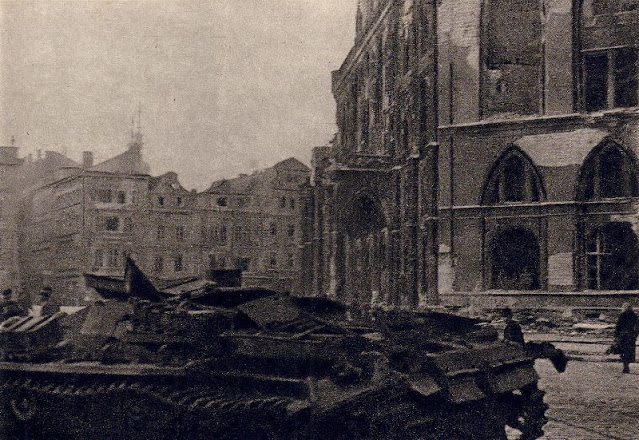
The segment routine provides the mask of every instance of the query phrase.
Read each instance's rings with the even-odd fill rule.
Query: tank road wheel
[[[26,391],[20,391],[15,396],[10,397],[10,405],[12,412],[17,419],[22,422],[29,422],[35,417],[37,409],[36,406],[36,400],[32,394]]]

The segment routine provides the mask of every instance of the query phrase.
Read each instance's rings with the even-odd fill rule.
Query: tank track
[[[375,440],[506,440],[506,424],[520,431],[519,440],[533,440],[542,436],[547,406],[543,401],[544,393],[533,383],[516,392],[464,404],[454,404],[434,399],[430,405],[419,404],[409,396],[398,396],[376,411],[366,407],[343,409],[341,418],[317,423],[315,430],[289,417],[292,412],[305,407],[305,402],[288,397],[261,397],[229,399],[218,390],[199,387],[180,389],[165,385],[155,385],[129,378],[115,380],[93,379],[79,384],[68,381],[54,381],[43,379],[15,379],[7,381],[0,388],[0,393],[9,396],[6,407],[0,412],[0,419],[6,425],[0,429],[8,440],[41,439],[130,439],[147,438],[156,440],[165,438],[237,440],[241,439],[270,440],[281,439],[314,440],[325,439],[344,440],[353,438]],[[92,431],[87,437],[82,422],[77,426],[52,418],[61,404],[73,408],[98,406],[91,410],[100,414],[100,403],[116,402],[122,406],[119,422],[94,420],[89,424],[106,426],[104,431]],[[157,423],[158,418],[164,419],[165,425]],[[151,433],[146,437],[139,437],[142,432]]]
[[[303,409],[305,403],[288,397],[257,396],[233,399],[221,394],[219,390],[205,387],[181,388],[151,384],[126,378],[119,380],[89,380],[79,384],[73,382],[24,379],[7,380],[0,388],[0,394],[8,397],[1,400],[8,403],[0,411],[0,420],[5,424],[11,420],[10,426],[0,427],[0,433],[5,433],[9,439],[113,439],[161,439],[165,438],[204,439],[213,435],[217,439],[261,438],[260,432],[267,432],[266,420],[285,421],[292,410]],[[68,406],[77,412],[82,407],[99,409],[118,405],[123,409],[115,435],[106,429],[103,433],[93,432],[89,435],[82,434],[83,422],[77,426],[67,426],[59,408]],[[153,417],[154,408],[160,418],[167,419],[166,426],[158,426]],[[276,424],[270,429],[280,433],[285,428],[284,423]],[[141,436],[140,432],[155,432],[147,437]],[[94,420],[92,424],[100,424],[101,420]],[[245,421],[254,421],[253,426]],[[106,426],[114,425],[107,421]]]

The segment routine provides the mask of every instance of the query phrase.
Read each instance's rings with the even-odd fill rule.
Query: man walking
[[[617,351],[620,355],[621,361],[623,364],[623,373],[629,373],[629,365],[631,362],[635,362],[635,347],[637,336],[639,331],[638,318],[629,303],[624,303],[622,307],[622,312],[618,319],[615,330],[615,344]]]

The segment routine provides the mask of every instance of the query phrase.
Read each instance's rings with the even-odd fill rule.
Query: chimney
[[[92,167],[93,165],[94,159],[92,151],[83,151],[82,156],[82,167],[86,169]]]

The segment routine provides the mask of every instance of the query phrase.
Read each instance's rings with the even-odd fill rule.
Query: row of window
[[[93,269],[98,270],[103,268],[114,269],[121,269],[128,254],[129,253],[118,248],[106,249],[95,249],[93,253]],[[212,269],[238,269],[246,271],[257,268],[252,266],[260,263],[257,260],[242,256],[231,258],[224,256],[209,255],[209,267]],[[181,254],[176,254],[169,257],[161,255],[155,256],[153,262],[153,270],[155,274],[160,274],[170,269],[175,273],[179,273],[185,270],[184,256]],[[278,253],[270,253],[264,261],[264,266],[268,268],[277,268],[279,264],[283,264],[288,269],[292,269],[295,265],[295,255],[292,253],[288,254],[283,261],[278,259]]]
[[[353,151],[377,154],[384,153],[388,147],[383,132],[393,133],[401,149],[404,135],[398,127],[406,127],[410,121],[393,121],[382,114],[388,99],[403,99],[397,94],[388,93],[389,87],[386,83],[402,77],[402,72],[408,72],[429,41],[428,9],[414,1],[410,11],[404,11],[405,16],[388,25],[389,29],[372,38],[352,72],[348,90],[338,97],[337,120],[339,127],[341,144]],[[523,115],[542,113],[547,78],[543,76],[544,40],[544,10],[538,0],[514,0],[507,2],[486,2],[488,27],[481,37],[484,56],[483,63],[481,109],[482,117],[507,113]],[[582,73],[575,86],[579,99],[578,108],[589,112],[607,109],[639,106],[639,50],[636,42],[629,38],[632,27],[638,24],[639,0],[584,0],[582,14],[609,15],[609,30],[602,33],[602,18],[594,26],[582,18],[580,34],[581,58],[579,69]],[[409,104],[412,109],[416,109],[420,120],[428,117],[427,101],[419,95],[429,90],[420,85],[414,94],[414,102]]]
[[[133,232],[133,221],[131,217],[127,217],[121,218],[118,216],[106,216],[98,218],[98,224],[97,228],[99,231],[122,232]]]
[[[585,268],[584,288],[600,290],[636,290],[639,286],[639,241],[633,231],[631,224],[626,222],[609,222],[590,232],[585,238],[585,253],[578,258],[584,258]],[[540,288],[540,248],[535,235],[529,230],[517,227],[504,231],[498,235],[492,244],[490,261],[491,265],[491,288],[513,290],[535,290]]]
[[[585,54],[583,63],[584,77],[584,93],[586,111],[595,111],[609,108],[637,106],[639,97],[638,88],[639,81],[638,72],[639,51],[635,48],[624,47],[626,48],[617,48],[599,52]]]
[[[202,230],[202,237],[204,241],[222,245],[227,243],[228,237],[228,229],[226,225],[222,225],[215,227],[204,227]],[[236,241],[251,241],[252,235],[249,230],[239,226],[233,226],[233,236]],[[270,223],[268,230],[269,235],[274,236],[278,235],[278,227],[276,223]],[[289,237],[294,237],[296,230],[295,225],[288,225],[286,228],[286,235]]]
[[[254,270],[258,270],[259,260],[246,257],[239,257],[229,258],[225,256],[213,255],[209,255],[209,265],[210,269],[239,269],[243,271]],[[274,269],[283,264],[286,269],[292,269],[295,265],[295,255],[291,253],[286,256],[284,260],[278,258],[278,253],[271,253],[263,260],[263,266],[267,268]]]
[[[582,168],[576,199],[581,200],[594,200],[624,197],[639,197],[639,170],[632,156],[621,147],[613,143],[609,143],[600,147],[598,151],[587,159]],[[501,158],[492,170],[485,188],[483,198],[483,204],[493,204],[513,202],[536,202],[541,200],[545,194],[540,177],[533,163],[528,159],[517,149],[512,149]]]
[[[131,194],[128,198],[126,191],[118,190],[114,190],[107,188],[103,188],[90,192],[90,199],[97,202],[102,203],[109,203],[126,204],[127,200],[131,203],[133,198]]]
[[[392,16],[388,16],[384,25],[387,29],[378,31],[378,35],[369,43],[350,79],[350,87],[338,104],[338,120],[341,144],[350,146],[354,150],[359,152],[381,154],[385,152],[386,145],[385,132],[393,132],[399,126],[403,125],[384,114],[384,108],[391,105],[389,101],[398,95],[392,93],[396,78],[401,78],[411,70],[419,58],[428,51],[429,37],[432,31],[430,17],[432,2],[415,0],[401,12],[403,16],[393,21]],[[413,108],[420,107],[419,115],[420,121],[425,120],[426,106],[419,102]],[[375,131],[377,136],[370,132]]]
[[[280,209],[284,209],[288,207],[291,211],[296,209],[296,199],[294,198],[281,197],[278,202],[278,206]],[[220,207],[225,207],[229,206],[229,198],[226,196],[221,196],[216,199],[216,205]],[[235,199],[234,198],[235,204],[238,208],[242,208],[248,205],[249,201],[247,198],[239,197]]]
[[[174,235],[175,240],[182,240],[186,239],[187,234],[186,233],[186,229],[183,225],[179,225],[172,228]],[[165,240],[170,237],[168,237],[167,227],[164,225],[158,225],[156,233],[156,240]]]
[[[169,258],[165,258],[164,256],[155,256],[153,269],[156,274],[164,273],[168,268],[168,264],[172,266],[173,272],[178,273],[182,272],[184,269],[184,260],[183,255],[179,254],[173,256]]]
[[[161,195],[163,196],[157,196],[156,201],[156,205],[160,207],[183,207],[185,203],[183,196],[178,196],[174,198]]]
[[[124,205],[125,204],[133,204],[137,203],[137,192],[128,193],[122,190],[115,190],[108,188],[103,188],[90,192],[90,199],[95,202],[104,203]],[[162,195],[156,197],[155,202],[156,206],[163,207],[184,207],[185,201],[181,195],[174,198]]]
[[[93,254],[93,267],[96,271],[102,268],[122,269],[127,253],[119,249],[115,248],[113,249],[104,250],[102,249],[96,249]]]

